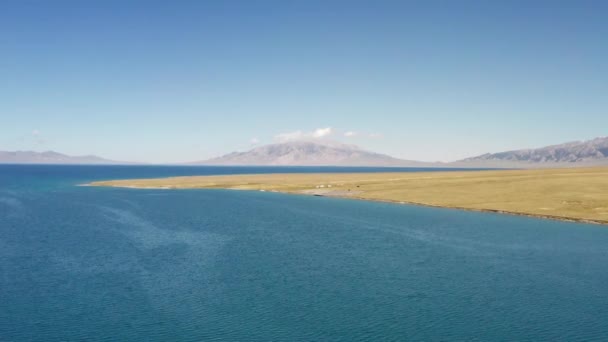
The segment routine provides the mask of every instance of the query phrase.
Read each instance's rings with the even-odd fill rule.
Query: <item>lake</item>
[[[569,341],[608,340],[608,227],[513,216],[332,198],[230,190],[154,190],[82,187],[76,185],[95,180],[211,174],[290,172],[355,172],[388,171],[381,168],[291,168],[127,166],[71,166],[1,165],[0,170],[0,341],[86,341],[133,340],[158,341],[392,341],[415,340],[500,340]],[[397,169],[393,171],[428,171],[428,169]]]

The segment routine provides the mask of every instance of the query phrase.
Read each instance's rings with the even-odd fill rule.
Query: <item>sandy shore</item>
[[[94,182],[88,185],[135,188],[180,189],[215,188],[268,191],[321,196],[326,196],[469,210],[529,216],[550,219],[602,224],[608,224],[608,167],[533,170],[520,170],[394,173],[350,173],[282,174],[203,176],[122,180]]]

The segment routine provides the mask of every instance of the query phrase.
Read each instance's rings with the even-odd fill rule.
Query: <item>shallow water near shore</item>
[[[260,168],[72,166],[0,166],[0,341],[123,340],[169,341],[236,340],[262,341],[327,340],[358,341],[405,340],[608,340],[608,231],[607,227],[495,214],[311,196],[297,196],[265,192],[217,190],[156,190],[80,187],[75,185],[104,179],[261,172],[339,172],[345,168]]]

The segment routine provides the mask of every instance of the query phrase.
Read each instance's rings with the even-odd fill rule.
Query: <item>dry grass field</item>
[[[474,171],[402,173],[348,173],[237,175],[180,177],[157,179],[139,179],[93,182],[93,186],[182,189],[199,188],[217,188],[274,191],[280,192],[353,198],[475,210],[500,212],[541,217],[608,224],[608,167],[562,169]]]

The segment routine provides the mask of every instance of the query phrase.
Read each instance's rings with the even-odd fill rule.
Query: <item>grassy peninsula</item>
[[[154,179],[136,179],[93,182],[92,186],[177,189],[214,188],[271,191],[290,193],[354,198],[366,200],[383,201],[472,210],[497,212],[594,223],[608,224],[608,167],[585,168],[526,170],[465,171],[451,172],[389,173],[340,173],[197,176]]]

